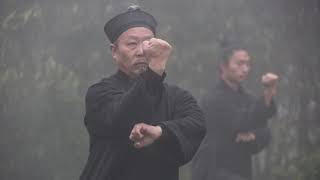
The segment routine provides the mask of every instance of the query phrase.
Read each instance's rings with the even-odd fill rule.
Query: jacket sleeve
[[[173,157],[177,160],[179,165],[182,165],[186,163],[191,160],[198,148],[205,134],[206,129],[205,128],[204,116],[198,105],[196,101],[191,94],[184,90],[177,88],[174,94],[174,98],[173,115],[173,119],[159,123],[168,131],[169,136],[167,138],[171,143],[175,142],[175,146],[173,145],[171,150],[176,148],[176,151],[170,151],[172,152],[176,152],[177,156]]]
[[[89,88],[86,96],[86,100],[85,104],[86,106],[85,123],[90,134],[98,136],[128,136],[133,125],[138,122],[143,122],[143,120],[138,118],[140,113],[148,110],[148,100],[146,97],[149,91],[152,91],[152,88],[158,88],[162,86],[162,82],[164,78],[158,75],[149,69],[134,79],[132,84],[128,90],[119,86],[118,82],[114,82],[115,80],[110,80],[103,81],[94,85]]]
[[[274,115],[276,110],[275,104],[273,101],[270,106],[266,106],[264,102],[261,99],[253,101],[255,102],[250,106],[244,109],[238,109],[234,108],[227,103],[225,103],[223,97],[216,97],[213,101],[209,103],[204,105],[206,110],[210,117],[208,124],[212,123],[209,121],[213,121],[215,127],[214,128],[220,130],[218,131],[223,131],[234,136],[240,132],[246,132],[250,130],[265,126],[267,124],[267,120]]]

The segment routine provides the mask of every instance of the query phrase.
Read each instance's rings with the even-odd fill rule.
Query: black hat
[[[105,32],[111,43],[114,43],[118,38],[121,34],[130,28],[135,27],[145,27],[149,29],[155,34],[156,30],[157,23],[154,17],[150,14],[146,12],[141,10],[139,6],[133,5],[135,6],[130,6],[127,11],[118,15],[114,17],[105,24],[104,29]]]

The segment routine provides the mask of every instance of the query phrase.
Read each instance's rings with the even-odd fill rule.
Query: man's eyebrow
[[[135,39],[135,40],[139,39],[139,37],[132,35],[130,37],[129,35],[127,39]],[[150,39],[154,37],[152,36],[146,36],[144,37],[140,38],[142,39]]]
[[[137,40],[139,38],[135,36],[129,36],[125,39],[130,40]]]

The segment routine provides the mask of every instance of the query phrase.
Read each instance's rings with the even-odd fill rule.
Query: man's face
[[[230,55],[229,61],[225,64],[222,65],[222,72],[227,80],[233,83],[239,84],[240,83],[246,79],[250,70],[250,57],[247,51],[243,50],[235,50],[231,56]]]
[[[153,33],[150,29],[143,27],[135,27],[129,29],[121,34],[117,40],[112,46],[112,56],[116,61],[118,65],[119,69],[131,77],[133,77],[143,72],[147,69],[149,63],[147,59],[145,58],[142,47],[143,42],[150,39],[154,37]]]

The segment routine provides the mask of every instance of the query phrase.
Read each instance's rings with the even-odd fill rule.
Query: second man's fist
[[[273,87],[277,84],[276,83],[278,80],[279,79],[277,75],[273,73],[266,73],[266,74],[262,76],[261,81],[265,88],[266,87]]]

